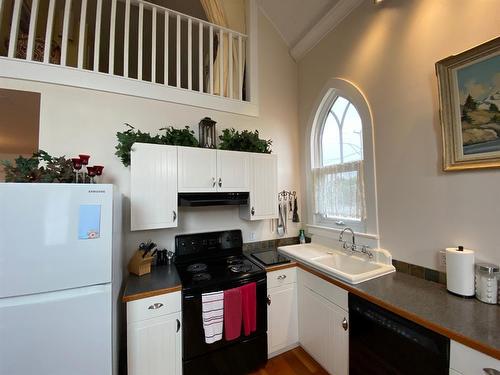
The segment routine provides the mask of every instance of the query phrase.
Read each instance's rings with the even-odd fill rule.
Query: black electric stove
[[[214,288],[223,287],[224,284],[265,274],[263,269],[242,255],[230,255],[228,256],[218,257],[210,259],[202,259],[190,261],[186,263],[176,263],[178,272],[182,282],[183,289],[187,291],[198,290],[205,290],[208,288]]]
[[[242,235],[240,230],[204,233],[175,236],[175,263],[182,282],[183,352],[183,375],[201,374],[212,375],[246,374],[256,370],[267,362],[267,282],[265,270],[242,254]],[[211,344],[205,343],[202,315],[202,293],[222,291],[244,285],[252,282],[256,282],[256,302],[257,330],[248,336],[241,335],[238,339],[227,341],[223,339]]]

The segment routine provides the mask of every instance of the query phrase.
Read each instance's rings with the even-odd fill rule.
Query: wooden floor
[[[272,358],[268,361],[266,366],[258,371],[249,375],[325,375],[329,374],[309,355],[301,348],[299,347]]]

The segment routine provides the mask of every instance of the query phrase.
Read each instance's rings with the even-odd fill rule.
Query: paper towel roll
[[[446,266],[447,290],[455,294],[467,297],[471,297],[475,295],[474,280],[474,250],[463,249],[461,252],[458,248],[446,248]]]

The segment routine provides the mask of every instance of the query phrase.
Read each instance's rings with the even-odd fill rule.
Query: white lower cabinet
[[[494,358],[470,348],[455,341],[451,341],[450,346],[450,375],[486,375],[494,372],[486,372],[486,369],[490,369],[495,370],[500,373],[500,361]]]
[[[349,347],[347,297],[347,292],[303,270],[298,270],[298,305],[299,341],[301,346],[320,364],[332,375],[348,375]]]
[[[181,292],[176,292],[163,295],[141,299],[127,303],[127,353],[128,375],[182,375],[182,351],[181,316]]]
[[[282,352],[298,345],[297,290],[296,277],[295,279],[296,268],[289,268],[287,269],[270,272],[267,274],[268,282],[268,358],[272,357]]]

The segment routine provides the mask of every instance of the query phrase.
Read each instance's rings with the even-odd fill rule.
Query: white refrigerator
[[[112,271],[112,185],[96,184],[42,184],[0,183],[0,375],[110,375],[112,371],[112,294],[111,289]]]

